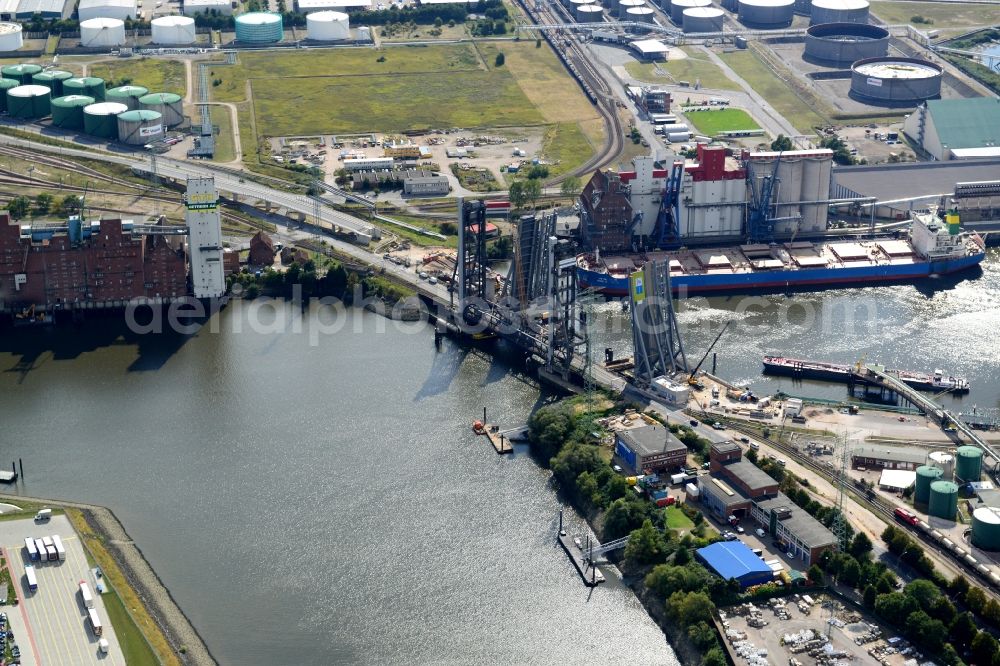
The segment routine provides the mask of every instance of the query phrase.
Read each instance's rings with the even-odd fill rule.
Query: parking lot
[[[21,651],[21,663],[27,666],[70,666],[93,664],[124,666],[125,661],[100,594],[96,592],[98,581],[88,565],[82,545],[65,515],[55,515],[49,522],[37,523],[30,519],[0,522],[0,545],[8,562],[20,605],[6,608],[11,630]],[[24,566],[30,563],[24,545],[24,537],[40,538],[54,534],[60,535],[66,551],[65,562],[34,562],[38,589],[34,592],[29,591]],[[79,581],[87,581],[94,594],[94,605],[103,625],[103,636],[111,645],[107,655],[100,652],[98,642],[91,629],[79,591]]]

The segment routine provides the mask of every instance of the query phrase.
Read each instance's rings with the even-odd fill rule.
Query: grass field
[[[99,77],[111,82],[119,82],[124,79],[129,79],[132,85],[142,86],[153,92],[169,92],[184,96],[187,90],[185,67],[181,62],[162,59],[134,58],[96,63],[88,68],[89,75]]]
[[[231,116],[229,108],[218,106],[211,106],[210,111],[212,124],[219,127],[219,132],[216,136],[215,151],[213,161],[222,162],[229,162],[235,159],[235,152],[234,137],[232,129]]]
[[[758,124],[751,116],[741,109],[728,108],[707,111],[695,111],[685,112],[685,116],[703,135],[714,136],[724,131],[754,129],[759,129]]]
[[[762,62],[751,51],[736,51],[720,54],[720,58],[728,65],[797,129],[801,132],[810,133],[813,127],[826,124],[825,120],[800,98]]]
[[[667,527],[673,529],[692,529],[695,525],[677,506],[668,506],[665,511],[665,519]]]
[[[1000,5],[977,5],[949,2],[891,2],[875,0],[871,3],[871,12],[891,24],[902,24],[911,23],[911,17],[922,16],[933,21],[930,25],[924,24],[913,24],[920,30],[967,27],[985,25],[995,25],[1000,23]]]
[[[700,81],[701,87],[710,89],[739,90],[739,86],[728,78],[720,68],[709,60],[702,52],[692,49],[684,48],[689,58],[661,63],[650,63],[630,62],[625,65],[626,69],[631,76],[638,80],[653,83],[675,83],[682,80],[687,81],[693,86],[696,81]]]
[[[543,139],[541,154],[547,161],[553,163],[549,165],[550,176],[556,176],[567,172],[586,161],[595,152],[595,148],[577,123],[564,122],[556,124],[548,128]]]
[[[110,594],[101,595],[110,621],[118,638],[126,664],[140,666],[157,666],[159,662],[128,613],[116,591],[112,590]]]

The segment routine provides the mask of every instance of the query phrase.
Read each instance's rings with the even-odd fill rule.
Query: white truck
[[[66,551],[59,535],[53,535],[52,538],[58,560],[62,561],[66,561]]]
[[[90,609],[94,607],[94,599],[87,581],[80,581],[79,584],[80,596],[85,608]]]

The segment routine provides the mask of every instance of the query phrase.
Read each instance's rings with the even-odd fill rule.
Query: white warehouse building
[[[192,16],[196,14],[204,14],[214,10],[220,14],[225,15],[231,15],[233,11],[231,0],[183,0],[183,13],[187,16]]]
[[[392,157],[366,158],[348,158],[343,161],[344,168],[349,171],[381,170],[388,169],[392,169],[394,161]]]
[[[78,7],[79,18],[81,22],[96,18],[110,18],[124,20],[137,17],[137,0],[80,0]]]

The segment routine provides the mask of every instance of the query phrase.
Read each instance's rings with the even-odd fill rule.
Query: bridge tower
[[[630,308],[632,324],[636,383],[643,388],[651,386],[655,378],[680,372],[687,373],[689,369],[676,319],[670,283],[669,266],[666,262],[648,261],[641,270],[634,273],[629,277],[630,293]]]

